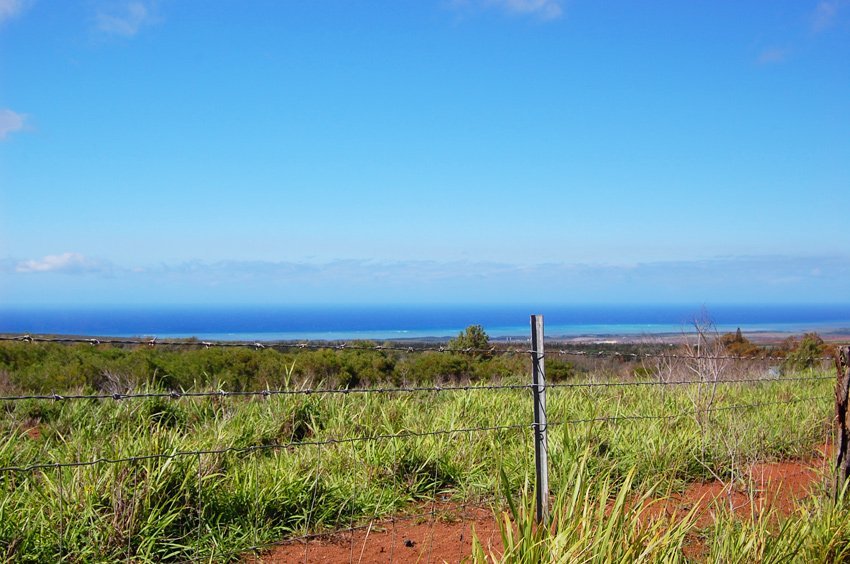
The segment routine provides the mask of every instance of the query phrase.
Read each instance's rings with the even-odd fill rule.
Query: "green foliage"
[[[800,340],[790,339],[785,341],[782,348],[786,351],[786,355],[783,365],[783,371],[787,372],[791,372],[810,369],[816,366],[820,365],[819,359],[825,356],[832,354],[832,348],[824,342],[822,338],[816,333],[806,333]]]
[[[795,512],[787,517],[780,516],[773,507],[765,511],[755,512],[748,518],[741,519],[727,510],[716,516],[714,526],[708,531],[709,561],[738,563],[763,562],[850,562],[850,501],[846,487],[836,498],[831,495],[813,495],[799,503]]]
[[[139,421],[141,425],[157,425],[167,428],[176,428],[186,421],[186,416],[181,406],[176,402],[172,400],[163,398],[152,398],[143,402],[139,415]]]
[[[249,450],[69,468],[0,473],[0,560],[28,562],[73,561],[238,561],[245,547],[410,509],[410,504],[438,497],[471,500],[498,492],[500,469],[513,496],[520,498],[533,471],[527,432],[532,406],[526,389],[464,392],[448,391],[407,394],[323,394],[92,401],[4,401],[0,423],[0,467],[234,447]],[[642,546],[655,555],[676,554],[677,535],[663,536],[661,528],[634,529],[630,504],[616,504],[624,491],[633,499],[696,479],[736,476],[743,463],[809,455],[824,439],[832,413],[830,380],[725,384],[717,390],[716,407],[758,404],[758,409],[721,409],[706,417],[695,418],[693,398],[705,388],[697,385],[553,388],[546,399],[550,422],[580,420],[584,423],[552,425],[549,432],[550,484],[559,497],[549,535],[527,543],[521,536],[535,532],[520,518],[510,546],[526,546],[534,554],[574,555],[569,546],[587,546],[588,554],[631,559]],[[504,354],[484,359],[461,353],[335,350],[286,352],[263,350],[75,347],[13,343],[0,345],[0,371],[19,388],[59,392],[63,365],[72,387],[162,392],[174,386],[195,390],[284,388],[368,385],[389,381],[412,384],[485,380],[508,384],[528,383],[528,356]],[[850,538],[847,509],[827,505],[809,510],[817,519],[807,531],[800,561],[846,560]],[[716,557],[727,562],[733,549],[756,560],[769,552],[748,551],[747,538],[770,544],[765,532],[730,528],[707,532],[718,544],[733,547]],[[600,381],[600,374],[586,374],[561,358],[546,358],[548,380]],[[508,429],[428,435],[436,430],[508,427]],[[597,420],[608,416],[626,416],[618,421]],[[825,398],[781,404],[776,401]],[[386,438],[409,431],[412,437]]]
[[[489,337],[481,325],[470,325],[455,338],[449,341],[449,348],[456,351],[467,352],[476,357],[490,357],[489,349],[491,348]]]
[[[397,512],[416,502],[438,496],[466,500],[499,491],[499,468],[516,496],[534,469],[526,431],[532,405],[525,390],[404,394],[316,394],[249,399],[236,397],[89,401],[18,401],[0,420],[0,466],[20,466],[42,461],[69,461],[222,448],[264,446],[256,450],[69,468],[0,473],[0,554],[13,561],[57,561],[61,552],[82,561],[131,561],[237,560],[244,547],[309,532],[349,525],[352,520]],[[689,413],[697,386],[649,387],[554,388],[546,400],[550,421],[633,414],[657,416],[681,413],[681,417],[630,422],[602,421],[552,427],[549,434],[550,482],[554,493],[574,492],[576,475],[601,478],[591,489],[592,523],[602,523],[599,501],[619,494],[622,488],[639,496],[658,485],[672,489],[685,480],[731,475],[745,461],[805,455],[821,442],[831,411],[831,401],[767,405],[757,410],[718,411],[705,428]],[[830,395],[830,381],[727,385],[722,390],[722,405],[769,403],[782,398]],[[617,507],[624,515],[611,525],[618,538],[610,554],[628,554],[647,540],[630,526],[629,507]],[[586,506],[578,504],[570,514],[559,516],[555,537],[593,544],[604,540],[604,531],[582,533],[569,521]],[[400,433],[515,425],[518,429],[348,442],[344,439]],[[396,366],[431,357],[474,363],[466,354],[408,354]],[[584,457],[584,470],[576,474],[573,464]],[[341,440],[336,444],[314,445],[331,438]],[[599,494],[605,479],[611,493]],[[730,437],[736,437],[735,451],[729,452]],[[525,383],[525,375],[504,382]],[[163,391],[143,386],[136,391]]]
[[[654,504],[653,498],[658,487],[647,488],[642,495],[635,496],[633,489],[634,471],[629,471],[621,481],[612,471],[592,471],[589,464],[593,456],[586,450],[580,457],[570,462],[566,470],[568,476],[563,488],[556,497],[546,527],[536,523],[534,498],[525,494],[518,504],[510,500],[510,510],[497,516],[504,552],[487,554],[480,541],[474,538],[472,560],[478,564],[497,562],[522,564],[586,562],[590,563],[631,562],[684,562],[683,545],[695,522],[695,508],[683,516],[661,516],[649,521],[643,513]],[[506,487],[506,496],[513,496],[512,488]]]
[[[547,382],[555,383],[564,381],[575,378],[580,373],[574,363],[555,357],[545,359],[545,374]]]
[[[444,353],[426,352],[404,360],[404,365],[407,369],[406,374],[415,375],[411,380],[427,384],[447,382],[457,382],[471,378],[473,374],[471,358],[465,355],[453,353]]]
[[[22,391],[45,393],[85,390],[123,393],[148,384],[171,390],[182,390],[201,387],[233,391],[272,388],[287,388],[299,382],[320,382],[327,386],[356,387],[390,381],[398,377],[395,371],[398,358],[385,351],[341,350],[312,350],[289,353],[268,349],[257,351],[246,348],[217,348],[179,349],[139,347],[124,348],[84,345],[67,346],[50,343],[8,343],[0,343],[0,370],[11,386]]]

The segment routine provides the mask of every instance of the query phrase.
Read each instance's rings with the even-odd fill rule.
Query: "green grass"
[[[317,394],[248,399],[232,397],[127,400],[5,401],[0,427],[0,467],[127,457],[148,454],[282,444],[476,427],[524,425],[516,429],[287,447],[58,469],[0,472],[0,558],[22,562],[56,561],[63,555],[74,561],[153,561],[198,559],[235,560],[248,547],[306,533],[347,526],[365,517],[407,511],[439,494],[459,500],[487,499],[507,489],[516,496],[529,491],[534,465],[530,428],[532,404],[529,390],[384,394]],[[605,477],[593,489],[617,497],[623,491],[642,493],[681,488],[686,481],[714,476],[735,479],[747,462],[808,456],[825,440],[832,409],[831,380],[721,385],[710,403],[706,386],[557,388],[548,393],[551,487],[558,495],[575,490],[576,460],[582,460],[582,475]],[[700,412],[708,407],[777,402],[818,396],[825,399],[746,409]],[[673,414],[675,418],[565,423],[569,420],[628,415],[657,416]],[[725,530],[714,533],[718,539],[733,538]],[[504,378],[503,383],[525,383],[523,378]]]
[[[628,562],[678,562],[684,560],[683,545],[695,522],[695,508],[686,514],[673,517],[663,515],[651,521],[642,516],[643,511],[662,500],[657,497],[658,487],[646,488],[641,495],[634,495],[634,471],[629,472],[622,480],[615,477],[612,471],[591,471],[589,462],[594,458],[589,450],[569,464],[569,475],[564,487],[556,496],[550,518],[544,527],[536,523],[531,500],[526,496],[519,504],[511,502],[508,510],[497,516],[504,551],[486,552],[476,536],[473,540],[472,560],[477,563],[494,561],[521,564],[587,562],[591,563]]]
[[[496,512],[505,551],[487,552],[475,537],[471,561],[478,563],[528,564],[541,562],[564,563],[585,562],[652,563],[688,561],[686,554],[690,553],[692,561],[743,564],[755,562],[766,564],[780,563],[847,562],[850,558],[850,494],[846,489],[836,497],[829,491],[818,492],[799,503],[796,511],[786,517],[773,508],[741,517],[719,504],[714,510],[713,524],[706,528],[699,528],[696,523],[696,506],[684,514],[669,516],[662,513],[651,519],[642,514],[644,509],[665,501],[667,494],[658,486],[645,489],[641,495],[633,492],[632,472],[620,481],[608,471],[596,472],[588,470],[592,455],[586,453],[570,463],[570,484],[556,496],[551,518],[545,527],[536,526],[533,516],[533,502],[527,496],[504,512]]]

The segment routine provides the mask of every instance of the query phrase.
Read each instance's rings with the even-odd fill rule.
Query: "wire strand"
[[[244,391],[177,391],[99,394],[33,394],[0,396],[0,401],[48,400],[53,401],[84,400],[126,400],[156,398],[168,398],[172,399],[214,397],[222,398],[231,397],[260,397],[314,395],[385,394],[491,391],[533,389],[533,384],[492,384],[484,385],[476,384],[457,386],[425,386],[370,388],[310,388],[289,390],[271,389]],[[569,388],[671,386],[706,384],[730,384],[792,382],[834,380],[834,376],[809,376],[805,377],[782,377],[723,379],[718,380],[646,381],[626,381],[547,383],[544,387],[548,389]]]
[[[809,401],[828,399],[832,399],[832,396],[808,396],[808,397],[772,402],[762,402],[747,404],[736,404],[725,406],[719,406],[700,409],[685,410],[674,414],[654,415],[638,415],[608,416],[588,418],[570,419],[558,422],[547,422],[545,427],[556,426],[562,426],[576,424],[596,422],[611,422],[645,420],[658,420],[673,419],[691,416],[696,413],[708,413],[732,410],[756,408],[779,405],[785,405]],[[535,423],[531,423],[533,427],[538,425]]]
[[[514,390],[530,388],[528,384],[495,384],[491,385],[431,386],[368,388],[311,388],[287,390],[281,389],[270,389],[246,391],[229,391],[221,390],[201,392],[177,391],[131,393],[93,394],[35,394],[11,396],[0,396],[0,401],[43,400],[63,401],[68,400],[119,400],[153,398],[168,398],[173,399],[211,397],[245,397],[258,396],[262,397],[299,395],[356,394],[385,394],[431,392],[444,392],[496,390]]]
[[[236,453],[245,453],[263,450],[276,450],[307,446],[320,446],[360,442],[389,440],[413,437],[440,436],[462,433],[470,433],[507,430],[526,429],[530,426],[536,428],[538,423],[525,424],[482,426],[422,432],[404,431],[398,433],[342,438],[335,438],[313,441],[295,441],[279,444],[265,444],[242,447],[225,447],[216,449],[180,450],[169,453],[157,453],[118,458],[103,457],[86,461],[66,462],[41,462],[25,466],[12,466],[0,467],[0,472],[27,472],[39,469],[91,466],[102,464],[136,463],[140,461],[177,458],[183,456],[197,456]],[[739,404],[684,411],[675,414],[610,416],[580,419],[573,419],[557,422],[547,422],[545,426],[550,427],[593,422],[610,422],[630,420],[658,420],[685,417],[695,413],[705,413],[729,410],[746,409],[788,404],[831,398],[831,396],[811,396],[775,402],[763,402],[748,404]]]
[[[226,447],[215,449],[179,450],[169,453],[158,453],[116,458],[102,457],[86,461],[66,462],[42,462],[24,466],[12,466],[0,467],[0,472],[27,472],[39,469],[91,466],[102,464],[109,464],[132,463],[141,461],[176,458],[186,456],[196,456],[235,453],[246,453],[265,450],[276,450],[293,448],[305,446],[321,446],[354,443],[358,442],[392,440],[414,437],[441,436],[462,433],[469,433],[521,429],[529,427],[525,424],[507,425],[481,426],[422,432],[406,431],[390,434],[383,434],[343,438],[334,438],[312,441],[292,441],[287,443],[265,444],[242,447]]]

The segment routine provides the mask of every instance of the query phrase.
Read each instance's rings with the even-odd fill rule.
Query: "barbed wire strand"
[[[717,406],[699,409],[684,410],[675,414],[652,415],[620,415],[573,419],[546,423],[544,427],[551,427],[598,422],[608,422],[673,419],[691,416],[696,413],[709,413],[732,410],[757,408],[780,405],[785,405],[817,400],[832,399],[834,397],[821,395],[771,402],[760,402],[748,404],[736,404],[724,406]],[[538,423],[531,423],[531,427],[537,427]]]
[[[64,462],[41,462],[25,466],[12,466],[0,467],[0,472],[27,472],[38,469],[79,467],[103,464],[116,464],[150,460],[178,458],[184,456],[217,455],[232,453],[248,453],[260,450],[277,450],[308,446],[321,446],[353,443],[357,442],[390,440],[414,437],[441,436],[456,434],[522,429],[530,427],[537,428],[538,423],[525,424],[482,426],[431,431],[403,431],[398,433],[307,441],[295,441],[279,444],[264,444],[241,447],[224,447],[216,449],[181,450],[168,453],[159,453],[117,458],[102,457],[86,461]],[[546,428],[573,424],[595,422],[613,422],[629,420],[659,420],[690,416],[694,413],[705,413],[729,410],[757,408],[778,405],[790,404],[821,399],[832,399],[832,396],[811,396],[773,402],[763,402],[710,407],[705,409],[687,410],[675,414],[610,416],[579,419],[570,419],[558,422],[546,422]]]
[[[226,447],[211,449],[185,450],[178,450],[168,453],[158,453],[115,458],[102,457],[86,461],[64,462],[42,462],[26,466],[12,466],[0,467],[0,472],[27,472],[38,469],[92,466],[102,464],[114,464],[163,459],[170,459],[187,456],[233,454],[249,453],[264,450],[280,450],[306,446],[322,446],[344,444],[358,442],[391,440],[415,437],[442,436],[457,434],[521,429],[528,428],[528,424],[482,426],[430,431],[404,431],[397,433],[366,436],[348,437],[309,441],[292,441],[287,443],[261,444],[242,447]]]
[[[723,384],[766,383],[835,380],[835,376],[808,376],[804,377],[772,377],[750,378],[721,379],[715,380],[706,379],[696,380],[662,381],[658,380],[644,381],[639,380],[633,381],[576,382],[564,382],[546,383],[544,388],[585,388],[608,387],[631,387],[695,385],[702,384],[706,385]]]
[[[423,386],[370,388],[314,388],[292,389],[272,389],[241,391],[176,391],[125,393],[75,394],[28,394],[0,396],[0,401],[16,401],[33,400],[56,401],[83,400],[125,400],[158,398],[169,399],[216,397],[260,397],[308,395],[391,394],[441,392],[469,392],[532,389],[534,384],[492,384],[476,385]],[[545,388],[641,387],[646,386],[673,386],[703,384],[730,384],[792,382],[834,380],[835,376],[807,376],[803,377],[776,377],[667,381],[655,380],[645,381],[569,382],[546,383]]]
[[[388,518],[375,514],[366,519],[365,523],[340,529],[335,529],[331,531],[321,531],[283,539],[266,543],[256,544],[243,550],[234,550],[226,555],[233,555],[251,552],[255,554],[274,547],[310,541],[315,539],[330,538],[334,536],[347,533],[352,534],[358,531],[371,527],[375,521],[391,521],[393,528],[393,540],[395,531],[395,522],[430,518],[435,510],[431,510],[416,514],[398,516],[392,513]],[[821,467],[811,464],[795,472],[782,474],[778,480],[780,484],[798,476],[824,471],[828,461],[828,457],[823,457],[822,460],[810,460]],[[485,497],[472,500],[453,506],[454,509],[460,509],[464,511],[469,507],[480,508],[486,503],[492,503],[497,500],[497,496],[485,496]],[[747,475],[752,479],[757,479],[748,470]],[[763,463],[770,464],[769,460]]]
[[[281,449],[311,445],[329,445],[364,441],[387,440],[414,437],[433,436],[502,430],[526,429],[529,425],[502,425],[500,426],[483,426],[423,432],[401,432],[393,434],[345,438],[334,438],[321,441],[293,441],[285,444],[265,445],[255,445],[247,447],[233,447],[144,455],[113,459],[106,458],[68,463],[39,463],[23,467],[3,467],[0,471],[12,471],[23,472],[39,469],[55,468],[58,474],[60,493],[62,489],[62,469],[100,464],[134,463],[145,460],[172,458],[180,456],[198,456],[199,496],[198,502],[199,534],[202,516],[200,508],[202,491],[201,474],[202,470],[201,457],[205,455],[246,452],[254,452],[265,449]],[[780,401],[716,406],[698,410],[686,410],[676,414],[611,416],[569,420],[548,423],[546,427],[591,422],[635,420],[656,420],[690,416],[697,412],[713,412],[742,409],[747,409],[817,400],[832,399],[832,396],[811,396]],[[60,522],[60,544],[64,539],[64,523]],[[364,527],[351,525],[341,532],[353,531]],[[318,533],[301,538],[305,538],[326,535],[330,533]],[[434,517],[435,505],[432,503],[432,510],[425,514]],[[245,550],[255,551],[263,547],[256,545]],[[435,465],[434,498],[436,498],[436,467]],[[297,539],[287,539],[281,542],[297,542]],[[279,543],[270,543],[266,546],[272,546]],[[59,503],[64,505],[62,498]],[[59,520],[64,520],[64,514]]]
[[[406,393],[511,390],[530,388],[531,384],[494,384],[490,385],[476,385],[391,387],[377,388],[314,388],[292,389],[271,389],[244,391],[227,391],[223,390],[207,391],[176,391],[125,393],[75,394],[27,394],[11,396],[0,396],[0,401],[49,400],[57,401],[76,400],[117,400],[156,398],[168,398],[172,399],[212,397],[247,397],[256,396],[269,397],[274,396],[347,394],[385,394]]]
[[[352,534],[372,527],[375,522],[389,521],[393,528],[391,534],[394,539],[390,542],[394,545],[396,522],[410,521],[428,518],[430,520],[435,514],[434,504],[428,511],[406,515],[400,515],[392,514],[388,517],[376,513],[362,520],[361,524],[325,531],[319,531],[265,543],[259,543],[245,549],[235,550],[224,554],[224,556],[253,553],[259,562],[259,553],[272,548],[299,543],[307,543],[312,540],[325,539],[344,534]],[[795,477],[824,471],[824,467],[828,461],[825,456],[822,460],[814,460],[808,461],[808,465],[795,472],[782,474],[779,478],[778,483],[782,484]],[[493,510],[492,504],[500,498],[491,495],[481,497],[451,506],[453,510],[460,510],[464,512],[469,508],[482,509],[485,504],[491,504],[490,510]],[[757,480],[748,470],[747,475],[750,479]],[[272,561],[265,558],[261,561],[268,562]],[[767,460],[761,463],[770,464]],[[393,548],[391,544],[391,560]],[[816,464],[820,464],[820,468]]]
[[[115,459],[104,458],[66,463],[38,463],[26,466],[0,468],[0,472],[21,472],[52,468],[56,469],[60,501],[59,553],[64,557],[64,502],[63,469],[125,462],[133,464],[146,460],[175,458],[179,456],[196,456],[198,467],[197,531],[199,544],[203,533],[203,489],[202,456],[232,453],[249,453],[269,449],[284,449],[312,445],[328,445],[348,443],[353,447],[357,442],[528,428],[528,425],[502,425],[450,429],[426,432],[408,432],[317,441],[293,441],[284,444],[260,445],[142,455]],[[377,345],[372,346],[340,344],[294,343],[196,342],[119,339],[46,338],[26,336],[19,337],[0,337],[0,341],[44,342],[158,346],[247,347],[259,350],[271,348],[319,350],[323,349],[373,351],[436,352],[526,355],[533,351],[494,348],[487,349]],[[0,401],[26,400],[111,399],[115,400],[145,398],[222,397],[325,394],[394,393],[531,389],[530,385],[446,386],[340,389],[264,390],[245,392],[157,392],[133,394],[115,394],[29,395],[0,397]],[[658,420],[686,417],[692,414],[756,408],[832,398],[828,396],[811,396],[781,401],[718,406],[663,415],[620,415],[550,422],[546,427],[593,422],[612,422],[630,420]],[[739,360],[743,361],[786,360],[783,356],[696,355],[663,353],[632,353],[616,351],[580,351],[558,350],[555,355],[595,358],[694,360]],[[708,381],[704,380],[582,383],[555,383],[545,386],[552,388],[610,387],[770,382],[818,380],[830,380],[834,377],[799,377],[795,378],[753,378]],[[435,463],[431,508],[429,512],[408,518],[430,517],[429,563],[433,552],[433,530],[436,518],[437,478],[438,467]],[[301,540],[359,530],[373,525],[374,518],[366,525],[355,526],[353,516],[348,528],[335,531],[301,536]],[[816,470],[808,468],[782,477],[783,480]],[[265,547],[298,541],[298,537],[275,543],[267,543]],[[834,357],[826,356],[812,359],[829,362]],[[261,547],[256,543],[245,551],[258,551]],[[353,535],[349,559],[353,562]],[[393,516],[393,535],[396,521],[404,519]],[[128,559],[130,554],[130,543],[128,534]],[[472,504],[463,504],[458,506],[464,508]]]

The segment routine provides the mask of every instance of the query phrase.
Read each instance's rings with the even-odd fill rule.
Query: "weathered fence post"
[[[838,349],[836,359],[837,378],[835,392],[836,421],[838,429],[836,470],[837,470],[835,494],[837,497],[845,485],[850,474],[850,455],[848,451],[848,441],[850,441],[850,428],[848,420],[848,403],[850,391],[850,346],[843,346]]]
[[[536,517],[538,523],[545,523],[548,517],[549,509],[548,456],[544,357],[544,328],[542,315],[531,315],[532,371],[532,386],[534,402],[534,433],[536,476]]]

